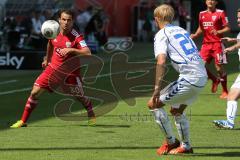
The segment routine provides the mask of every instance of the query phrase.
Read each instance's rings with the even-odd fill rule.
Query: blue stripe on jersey
[[[172,59],[171,59],[170,55],[168,56],[172,62],[176,63],[177,64],[188,64],[186,60],[177,50],[171,43],[165,31],[165,27],[164,29],[164,33],[167,38],[169,43],[172,47],[179,55],[181,57],[182,57],[185,62],[178,62]],[[169,53],[168,52],[168,54],[169,54]]]
[[[180,79],[180,80],[173,82],[173,84],[169,86],[167,90],[168,90],[174,86],[175,85],[177,85],[177,87],[169,93],[168,94],[165,98],[165,100],[169,100],[175,96],[177,93],[178,95],[178,93],[183,87],[183,86],[180,82],[184,81],[195,87],[199,88],[203,88],[205,86],[198,86],[190,83],[190,82],[183,78]]]
[[[165,98],[165,100],[169,100],[175,96],[183,87],[180,82],[184,80],[182,79],[178,81],[175,81],[169,88],[169,90],[171,86],[172,88],[172,86],[177,84],[177,87],[169,93],[168,94]]]

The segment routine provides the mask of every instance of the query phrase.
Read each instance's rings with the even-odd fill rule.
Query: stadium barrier
[[[0,52],[0,69],[14,69],[18,70],[33,69],[41,69],[41,65],[43,58],[45,54],[45,51],[28,51],[24,50],[26,51],[16,51],[4,52]]]

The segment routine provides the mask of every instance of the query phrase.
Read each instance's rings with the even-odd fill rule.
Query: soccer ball
[[[59,23],[57,21],[53,20],[48,20],[43,23],[41,28],[41,32],[44,37],[48,39],[55,39],[59,33],[60,31]]]

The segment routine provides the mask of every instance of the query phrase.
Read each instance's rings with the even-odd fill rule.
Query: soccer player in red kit
[[[68,93],[70,86],[78,87],[82,94],[73,95],[77,100],[81,102],[86,109],[88,114],[89,121],[89,125],[94,125],[96,121],[95,115],[93,111],[92,105],[90,99],[84,95],[82,88],[82,83],[80,75],[80,67],[79,55],[91,56],[91,53],[84,40],[83,36],[78,33],[73,27],[73,23],[74,15],[72,11],[64,9],[59,11],[59,15],[60,33],[55,39],[49,40],[47,47],[47,54],[42,64],[45,68],[45,69],[36,80],[33,87],[30,95],[26,103],[24,111],[21,119],[12,125],[11,128],[18,128],[23,127],[28,125],[26,123],[31,113],[38,104],[38,100],[41,94],[46,91],[56,91],[55,88],[60,86],[62,89]]]
[[[227,18],[224,11],[216,8],[216,6],[218,2],[217,0],[206,0],[205,3],[206,1],[207,10],[200,12],[199,17],[199,26],[196,32],[190,36],[193,38],[193,39],[200,36],[203,32],[203,40],[202,47],[200,52],[201,56],[206,63],[210,63],[213,58],[215,61],[215,67],[218,73],[219,79],[215,76],[207,69],[208,76],[212,81],[212,88],[211,90],[214,94],[217,90],[218,84],[221,83],[222,87],[222,93],[219,98],[227,98],[228,93],[227,84],[227,74],[225,70],[223,65],[227,63],[226,53],[225,55],[223,52],[224,47],[221,41],[222,36],[223,38],[223,33],[230,31]]]

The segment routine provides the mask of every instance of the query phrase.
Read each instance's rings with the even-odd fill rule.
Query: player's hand
[[[71,53],[72,52],[72,48],[62,48],[64,49],[60,49],[59,54],[64,57],[65,56]]]
[[[192,39],[196,38],[196,35],[195,34],[191,34],[190,37]]]
[[[45,69],[48,65],[48,64],[47,60],[43,60],[42,64],[42,68]]]
[[[159,98],[160,96],[160,91],[156,90],[155,90],[153,94],[153,95],[148,102],[147,106],[151,109],[157,108],[159,106],[160,102]]]
[[[236,42],[237,40],[238,39],[227,37],[223,37],[225,38],[221,38],[221,41],[232,42]]]
[[[233,38],[227,37],[223,37],[225,38],[221,38],[221,41],[231,42],[231,39]]]
[[[214,35],[218,35],[218,31],[214,29],[209,32]]]
[[[233,51],[235,49],[232,47],[227,47],[229,48],[225,48],[223,52],[225,54],[226,54]]]

